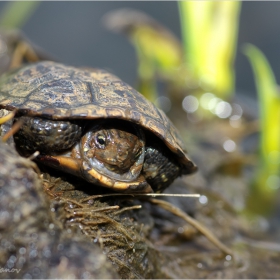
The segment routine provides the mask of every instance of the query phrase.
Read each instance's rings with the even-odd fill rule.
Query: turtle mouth
[[[95,158],[90,159],[86,160],[87,164],[87,170],[92,169],[90,170],[95,170],[101,174],[114,180],[128,182],[136,180],[139,176],[141,172],[143,164],[144,156],[144,152],[139,158],[127,171],[122,173],[118,173],[119,169],[116,167],[112,165],[105,164],[97,159]]]
[[[144,161],[145,151],[145,140],[143,131],[139,128],[131,124],[129,128],[117,125],[117,127],[114,120],[114,124],[109,125],[103,123],[89,127],[87,131],[82,138],[80,144],[80,151],[81,157],[86,164],[84,164],[84,173],[90,173],[90,170],[94,170],[103,175],[111,179],[116,181],[131,182],[136,180],[141,173]],[[88,177],[89,174],[84,175]]]
[[[83,161],[82,164],[84,172],[83,175],[84,179],[90,182],[98,184],[105,187],[113,189],[117,191],[127,192],[128,193],[132,192],[133,193],[137,192],[144,193],[149,193],[153,192],[152,188],[151,187],[147,182],[143,175],[140,174],[135,180],[131,181],[127,181],[117,180],[114,177],[113,179],[98,172],[96,169],[89,167],[86,161]]]

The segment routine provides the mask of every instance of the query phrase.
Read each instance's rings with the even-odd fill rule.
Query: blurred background
[[[171,30],[181,40],[180,22],[177,2],[173,1],[120,1],[116,2],[110,1],[64,2],[44,1],[39,4],[34,12],[22,27],[23,33],[32,41],[47,51],[59,60],[65,63],[78,66],[88,66],[104,68],[112,72],[131,85],[135,85],[137,77],[137,61],[134,48],[125,37],[107,30],[102,23],[102,17],[111,10],[127,7],[143,11]],[[249,42],[262,49],[268,59],[277,78],[280,74],[280,64],[278,59],[280,47],[279,31],[280,21],[280,2],[255,2],[247,1],[242,3],[242,7],[240,17],[237,52],[235,63],[236,81],[236,92],[254,97],[256,93],[252,71],[248,60],[241,51],[243,44]],[[0,1],[0,12],[7,3]]]

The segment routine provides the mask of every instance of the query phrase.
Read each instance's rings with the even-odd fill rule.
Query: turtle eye
[[[96,137],[96,143],[99,148],[105,148],[106,144],[106,137],[104,135],[98,134]]]

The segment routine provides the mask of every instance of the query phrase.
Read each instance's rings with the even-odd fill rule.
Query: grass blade
[[[275,192],[279,187],[280,183],[280,120],[280,97],[276,80],[268,61],[261,51],[256,47],[248,43],[244,48],[244,52],[250,61],[254,74],[259,101],[261,134],[260,147],[260,168],[253,184],[253,190],[250,206],[259,211],[262,207],[258,206],[264,204],[264,209],[267,205],[271,205],[274,200]]]

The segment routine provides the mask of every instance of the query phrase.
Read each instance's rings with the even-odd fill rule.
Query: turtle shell
[[[197,168],[188,157],[185,149],[176,129],[164,112],[157,108],[142,95],[130,86],[115,76],[101,69],[88,69],[77,68],[49,61],[44,61],[33,64],[30,64],[26,66],[5,74],[0,79],[0,108],[4,108],[10,110],[18,109],[19,113],[31,116],[39,116],[45,118],[57,120],[70,119],[85,119],[114,118],[125,120],[135,123],[150,131],[159,137],[173,153],[177,155],[179,161],[185,166],[186,174],[194,172]]]

